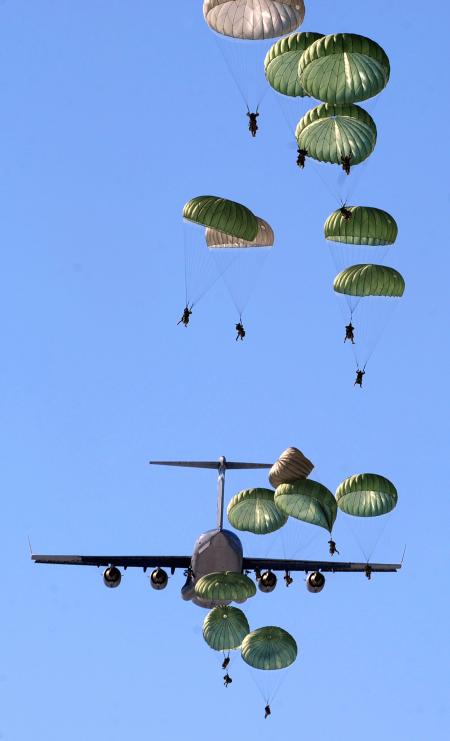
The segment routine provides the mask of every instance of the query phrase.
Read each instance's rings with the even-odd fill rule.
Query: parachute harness
[[[223,651],[224,660],[223,660],[221,669],[226,670],[230,662],[230,654],[229,650],[228,652]]]

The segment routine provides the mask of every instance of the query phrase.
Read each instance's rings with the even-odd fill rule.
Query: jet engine
[[[152,572],[150,576],[150,583],[153,589],[160,590],[164,589],[168,583],[168,575],[166,571],[160,568],[155,568]]]
[[[104,570],[103,576],[104,584],[109,588],[115,588],[119,586],[121,582],[121,572],[117,567],[113,566],[109,566]]]
[[[325,579],[324,575],[320,572],[315,571],[309,574],[306,579],[306,586],[308,591],[312,593],[316,593],[321,592],[325,584]]]
[[[264,571],[261,575],[258,581],[258,586],[261,592],[271,592],[275,589],[277,582],[277,578],[275,574],[271,571]]]

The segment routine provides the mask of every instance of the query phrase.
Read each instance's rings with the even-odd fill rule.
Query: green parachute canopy
[[[295,639],[286,631],[281,628],[273,626],[268,626],[257,629],[248,634],[243,640],[241,648],[241,654],[244,661],[254,668],[262,670],[271,670],[282,669],[287,667],[294,662],[297,656],[297,645]]]
[[[236,202],[213,196],[199,196],[192,199],[185,204],[182,217],[197,224],[218,230],[232,236],[251,241],[255,238],[258,232],[258,222],[256,216],[245,206]]]
[[[270,225],[260,217],[256,217],[258,226],[257,234],[253,240],[247,240],[238,238],[215,229],[209,228],[205,229],[205,237],[208,248],[232,248],[271,247],[274,243],[274,233]]]
[[[389,512],[396,506],[398,498],[395,486],[386,478],[377,474],[362,473],[350,476],[339,485],[336,491],[336,498],[339,508],[347,514],[362,517],[369,517],[383,515]]]
[[[206,23],[210,28],[218,33],[235,38],[249,40],[260,40],[282,36],[295,30],[303,21],[305,11],[304,0],[259,0],[255,2],[251,0],[204,0],[203,7],[203,12]]]
[[[400,297],[404,294],[405,282],[400,273],[391,267],[375,264],[362,264],[351,266],[343,270],[335,277],[333,285],[335,292],[344,294],[348,296],[357,296],[364,297],[373,296]]]
[[[288,517],[280,512],[276,506],[274,500],[274,491],[266,488],[253,488],[238,492],[232,499],[229,504],[227,510],[227,514],[230,524],[238,530],[251,532],[255,534],[263,535],[276,531],[286,524]]]
[[[211,610],[205,618],[203,625],[203,637],[207,644],[213,649],[217,651],[225,651],[239,648],[245,636],[249,633],[250,629],[246,616],[240,609],[230,606],[218,606]]]
[[[389,79],[390,71],[389,59],[383,49],[374,40],[355,34],[341,33],[324,36],[311,44],[299,60],[299,74],[301,83],[309,96],[329,103],[346,104],[365,100],[379,93],[386,85]]]
[[[233,601],[243,602],[248,598],[254,596],[256,592],[256,587],[253,581],[248,577],[241,573],[226,571],[228,572],[215,572],[201,577],[195,584],[195,593],[197,597],[206,601],[226,602]]]
[[[308,477],[315,465],[304,456],[302,452],[296,447],[288,447],[279,457],[270,469],[268,477],[272,486],[277,487],[282,483],[292,483],[299,479]]]
[[[311,32],[301,32],[292,34],[279,40],[269,49],[264,60],[264,65],[266,77],[269,83],[277,92],[294,97],[303,97],[308,95],[303,88],[300,82],[298,71],[299,62],[302,55],[306,48],[322,36],[322,34]]]
[[[320,526],[331,532],[337,513],[336,501],[332,493],[323,485],[309,479],[301,479],[294,483],[288,484],[280,484],[275,491],[275,504],[283,513],[308,523]]]
[[[299,148],[305,150],[308,156],[320,161],[336,164],[342,164],[342,158],[351,156],[350,165],[357,165],[369,156],[375,147],[377,136],[376,126],[370,115],[361,107],[354,105],[342,105],[323,103],[305,114],[297,125],[295,134]]]
[[[387,212],[378,208],[363,206],[344,206],[351,214],[350,218],[345,218],[340,208],[333,212],[327,219],[324,225],[324,233],[327,240],[349,244],[377,246],[393,244],[397,238],[398,228],[394,218]]]

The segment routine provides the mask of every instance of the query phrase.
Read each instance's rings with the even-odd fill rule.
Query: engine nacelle
[[[277,582],[277,576],[271,571],[264,571],[261,575],[258,581],[258,586],[261,592],[271,592],[275,589]]]
[[[325,576],[320,572],[316,571],[309,574],[306,579],[306,586],[308,591],[312,593],[316,593],[321,592],[325,584]]]
[[[155,568],[152,572],[150,576],[150,583],[153,589],[160,590],[164,589],[168,583],[168,575],[166,571],[160,568]]]
[[[115,588],[119,586],[121,582],[121,576],[122,576],[120,571],[117,567],[113,566],[108,566],[105,570],[103,574],[103,580],[105,585],[109,588]]]

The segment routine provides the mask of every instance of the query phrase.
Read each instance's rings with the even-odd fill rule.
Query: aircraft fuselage
[[[240,573],[242,571],[243,551],[241,541],[233,532],[222,529],[213,529],[201,534],[195,542],[191,562],[191,569],[192,573],[188,575],[187,581],[181,591],[182,599],[191,600],[197,605],[208,608],[213,607],[218,603],[201,600],[195,595],[195,583],[202,576],[215,572],[231,571]]]

